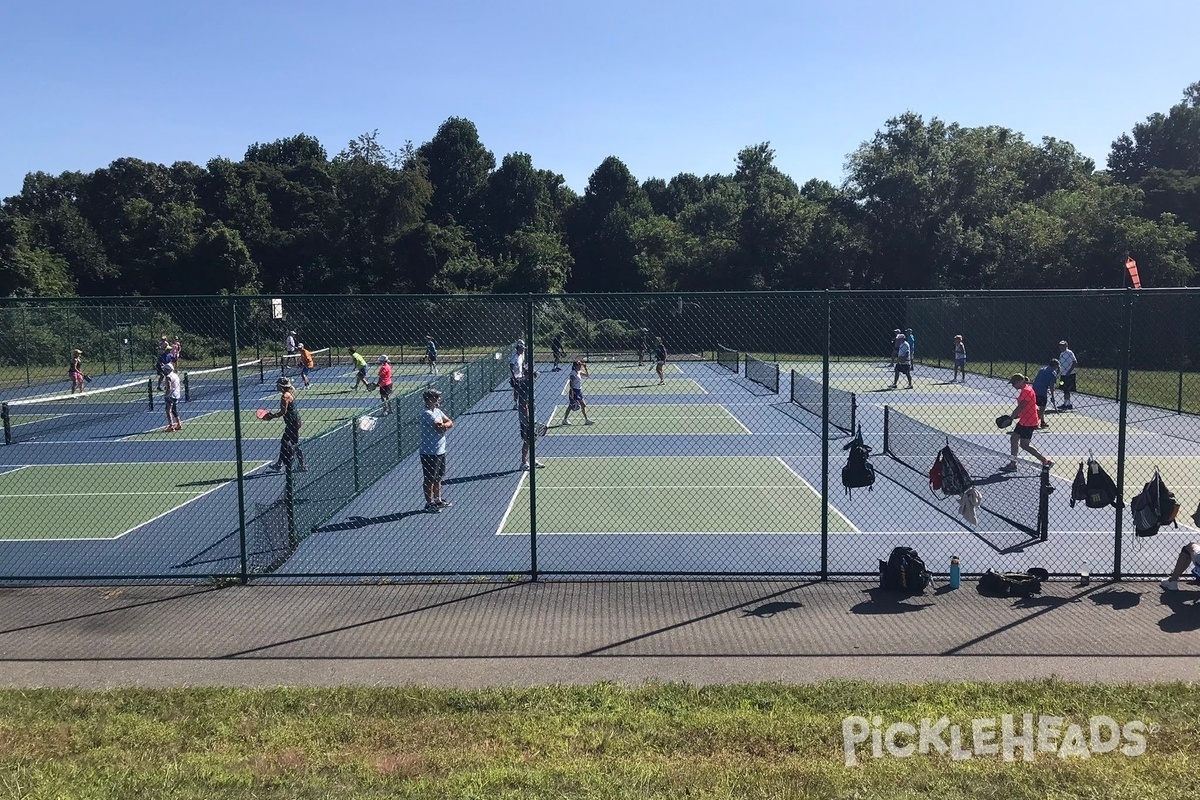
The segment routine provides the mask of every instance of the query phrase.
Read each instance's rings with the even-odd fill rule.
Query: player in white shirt
[[[173,364],[167,362],[163,367],[166,386],[164,393],[164,403],[166,411],[168,425],[162,430],[165,432],[182,430],[182,425],[178,413],[177,406],[181,396],[181,384],[180,377]]]
[[[1059,369],[1059,381],[1062,389],[1064,402],[1058,406],[1059,410],[1072,410],[1071,394],[1076,391],[1076,380],[1078,360],[1071,349],[1070,351],[1067,340],[1062,340],[1058,343],[1060,351],[1058,359]]]
[[[570,427],[569,416],[572,410],[578,410],[582,413],[585,420],[585,426],[594,424],[588,417],[586,403],[583,396],[582,387],[582,377],[590,377],[586,364],[581,360],[576,360],[572,365],[569,381],[568,404],[561,425]]]
[[[525,344],[523,340],[517,340],[514,344],[513,352],[509,360],[510,372],[510,383],[513,393],[514,409],[518,408],[520,399],[518,385],[525,375]]]

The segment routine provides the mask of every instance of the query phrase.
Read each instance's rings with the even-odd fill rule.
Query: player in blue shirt
[[[1032,382],[1040,419],[1040,428],[1044,429],[1049,427],[1045,416],[1048,397],[1058,378],[1058,371],[1059,363],[1058,359],[1050,358],[1046,365],[1039,369]]]
[[[427,336],[426,351],[426,359],[428,363],[428,374],[438,375],[437,361],[438,355],[437,348],[432,336]]]

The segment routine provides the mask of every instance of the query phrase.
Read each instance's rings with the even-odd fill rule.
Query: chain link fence
[[[964,574],[1040,567],[1057,576],[1159,577],[1171,573],[1183,546],[1199,537],[1192,516],[1200,494],[1200,336],[1194,327],[1200,290],[914,293],[850,292],[532,296],[370,296],[0,300],[0,409],[6,442],[0,452],[0,582],[255,581],[644,576],[874,576],[894,546],[914,546],[936,574],[958,557]],[[1157,472],[1182,507],[1175,522],[1140,537],[1129,505]],[[971,491],[953,495],[931,488],[931,470],[947,446],[970,474]],[[1117,501],[1091,509],[1072,488],[1077,476],[1099,469],[1114,478]],[[856,436],[871,449],[874,485],[847,490],[841,474]],[[1028,378],[1042,413],[997,427],[1019,405],[1015,374]]]

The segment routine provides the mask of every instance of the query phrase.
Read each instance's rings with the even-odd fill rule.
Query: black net
[[[113,423],[127,422],[129,418],[145,416],[154,407],[153,382],[149,380],[139,380],[128,383],[104,388],[87,389],[80,393],[47,396],[4,402],[2,409],[6,444],[35,441],[68,435],[74,429],[90,427],[89,437],[104,436],[111,430]]]
[[[212,398],[227,400],[233,396],[234,367],[232,366],[183,372],[183,383],[184,401],[190,401]],[[237,364],[237,380],[241,389],[245,391],[265,382],[265,367],[261,358]]]
[[[715,360],[718,365],[734,373],[740,372],[740,354],[738,350],[732,349],[718,345],[715,351]]]
[[[985,496],[981,511],[1007,523],[1033,536],[1044,538],[1046,534],[1045,500],[1049,492],[1049,472],[1038,464],[1018,459],[1011,469],[1011,455],[986,448],[960,437],[953,436],[892,409],[885,407],[884,428],[884,453],[909,469],[905,471],[887,469],[886,474],[920,497],[931,500],[940,497],[930,489],[929,474],[941,448],[949,446],[971,476],[973,484]]]
[[[745,377],[769,390],[774,393],[779,393],[780,368],[778,364],[766,362],[746,353],[745,358]]]
[[[790,370],[790,402],[795,405],[819,417],[824,415],[824,384],[794,370]],[[844,390],[830,386],[828,390],[828,413],[830,425],[847,433],[853,433],[856,428],[857,397],[854,392]]]

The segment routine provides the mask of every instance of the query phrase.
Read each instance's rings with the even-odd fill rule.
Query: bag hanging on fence
[[[974,485],[969,473],[948,445],[941,449],[938,458],[942,461],[941,490],[945,495],[958,496]]]
[[[842,483],[845,488],[847,496],[852,497],[852,488],[872,487],[876,477],[874,466],[868,461],[872,449],[864,443],[860,426],[853,440],[842,448],[849,451],[847,464],[842,468]]]
[[[931,468],[928,475],[931,490],[935,493],[941,490],[942,486],[942,479],[943,461],[941,451],[939,451]]]
[[[887,561],[879,560],[880,576],[880,588],[884,590],[912,594],[922,594],[931,581],[931,575],[926,569],[925,563],[914,549],[901,546],[893,549]]]
[[[1079,463],[1077,473],[1071,486],[1070,507],[1074,508],[1077,502],[1086,502],[1088,497],[1087,484],[1084,468],[1084,463],[1081,459]]]
[[[989,569],[980,579],[976,590],[981,594],[997,597],[1008,597],[1027,596],[1040,593],[1042,580],[1037,576],[1028,572],[997,572]]]
[[[1085,505],[1090,508],[1117,507],[1117,489],[1113,480],[1094,459],[1089,456],[1087,464],[1086,495]]]

